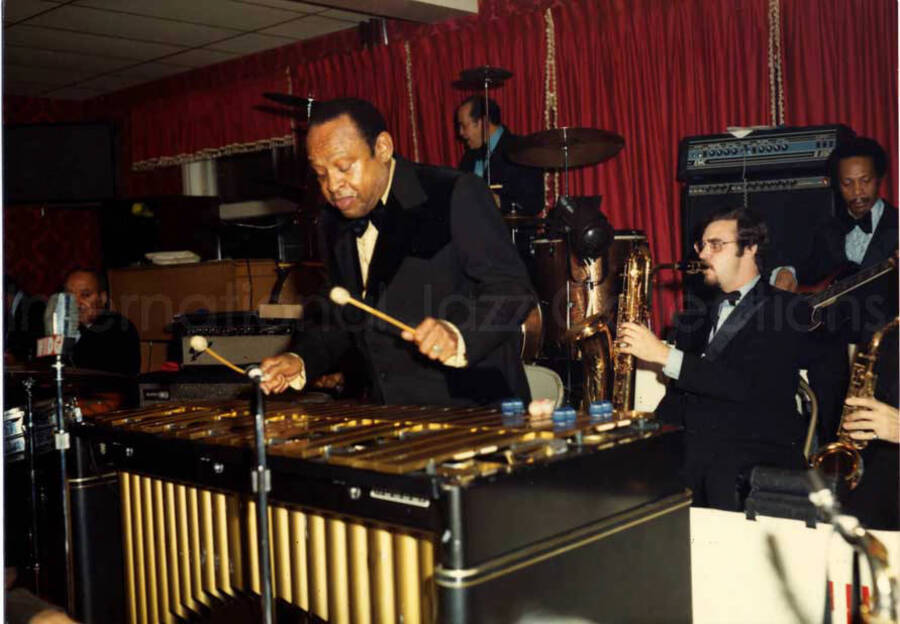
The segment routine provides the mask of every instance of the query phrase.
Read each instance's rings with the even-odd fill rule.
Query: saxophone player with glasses
[[[704,283],[717,289],[720,296],[710,303],[692,301],[675,321],[675,347],[670,347],[641,324],[623,323],[615,348],[642,360],[663,365],[663,373],[668,379],[666,393],[655,413],[661,420],[685,427],[684,479],[694,494],[694,505],[738,511],[742,509],[751,468],[760,465],[789,468],[804,467],[803,443],[808,424],[798,415],[795,399],[801,369],[807,368],[820,405],[820,413],[837,410],[845,392],[839,383],[843,364],[839,350],[824,348],[821,337],[815,339],[803,328],[804,303],[795,295],[775,288],[760,278],[767,239],[766,225],[757,215],[743,208],[723,208],[709,217],[695,248],[704,266]]]

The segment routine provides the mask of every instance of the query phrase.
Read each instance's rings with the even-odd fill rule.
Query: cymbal
[[[625,142],[623,137],[608,131],[590,128],[570,128],[564,127],[530,134],[519,138],[515,145],[507,150],[508,157],[515,162],[528,166],[554,169],[563,167],[567,164],[563,149],[567,149],[568,153],[567,163],[570,168],[600,163],[613,157],[621,150]]]
[[[479,67],[460,71],[460,79],[453,85],[470,85],[473,87],[483,87],[486,82],[489,86],[499,84],[513,76],[512,72],[501,68],[488,66]]]
[[[309,97],[301,97],[288,94],[273,92],[264,92],[263,97],[280,104],[299,107],[305,107],[316,102],[315,98]]]
[[[536,216],[520,214],[503,214],[502,216],[504,221],[508,224],[517,226],[528,225],[538,225],[544,222],[544,219]]]
[[[106,371],[69,367],[64,367],[63,372],[64,383],[82,383],[94,380],[125,381],[134,381],[130,376]],[[3,372],[5,377],[24,380],[30,376],[39,382],[50,381],[55,382],[56,371],[52,368],[30,367],[19,365],[4,366]]]

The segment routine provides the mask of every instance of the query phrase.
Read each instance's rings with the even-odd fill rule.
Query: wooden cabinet
[[[175,315],[201,311],[220,312],[256,310],[261,303],[267,303],[277,278],[276,265],[273,260],[226,260],[171,266],[143,266],[109,270],[109,289],[112,308],[127,317],[135,325],[143,341],[169,340],[172,336],[165,330]],[[279,298],[279,303],[299,303],[301,296],[316,293],[323,283],[322,268],[313,262],[296,267],[287,278]]]

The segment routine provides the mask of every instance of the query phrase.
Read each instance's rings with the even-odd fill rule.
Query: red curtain
[[[411,156],[412,136],[405,73],[405,53],[402,41],[388,45],[331,56],[298,65],[295,69],[297,94],[310,95],[321,101],[338,97],[357,97],[369,100],[382,112],[396,144],[395,149],[407,156]]]
[[[895,206],[898,201],[898,84],[897,69],[898,47],[898,8],[895,0],[781,0],[784,59],[785,120],[788,125],[847,124],[859,134],[875,139],[888,151],[890,164],[887,179],[882,191]]]
[[[572,173],[570,195],[604,195],[602,208],[616,228],[636,228],[647,232],[654,262],[671,262],[681,257],[680,186],[676,181],[677,145],[683,136],[723,132],[727,125],[768,124],[767,31],[766,2],[756,0],[663,2],[659,0],[581,0],[563,4],[552,10],[556,28],[560,126],[593,127],[613,131],[625,137],[625,146],[617,157],[600,165],[582,168]],[[672,283],[656,292],[655,327],[667,326],[677,306],[677,291]]]

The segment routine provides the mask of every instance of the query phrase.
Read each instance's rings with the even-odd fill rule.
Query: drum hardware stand
[[[254,417],[256,464],[251,473],[252,490],[257,494],[256,506],[257,516],[257,547],[259,551],[263,620],[264,624],[273,624],[274,618],[269,543],[268,504],[268,493],[271,489],[271,477],[266,458],[265,415],[264,395],[261,386],[263,374],[259,367],[254,366],[248,370],[247,375],[253,381],[255,390],[252,406]]]
[[[28,468],[30,491],[30,542],[31,558],[30,565],[34,579],[34,591],[36,595],[40,595],[40,558],[37,504],[38,499],[34,456],[35,452],[35,445],[33,413],[33,394],[32,389],[35,383],[35,378],[29,377],[23,381],[26,397],[25,426],[26,430],[25,443],[26,459]]]
[[[64,366],[61,354],[55,354],[55,362],[52,366],[56,371],[56,429],[53,436],[55,449],[59,450],[61,490],[61,499],[63,511],[64,535],[64,548],[66,575],[66,601],[67,611],[74,612],[74,574],[72,558],[72,537],[70,499],[68,485],[67,456],[66,452],[70,447],[70,438],[66,428],[63,399],[63,377],[62,373]]]

